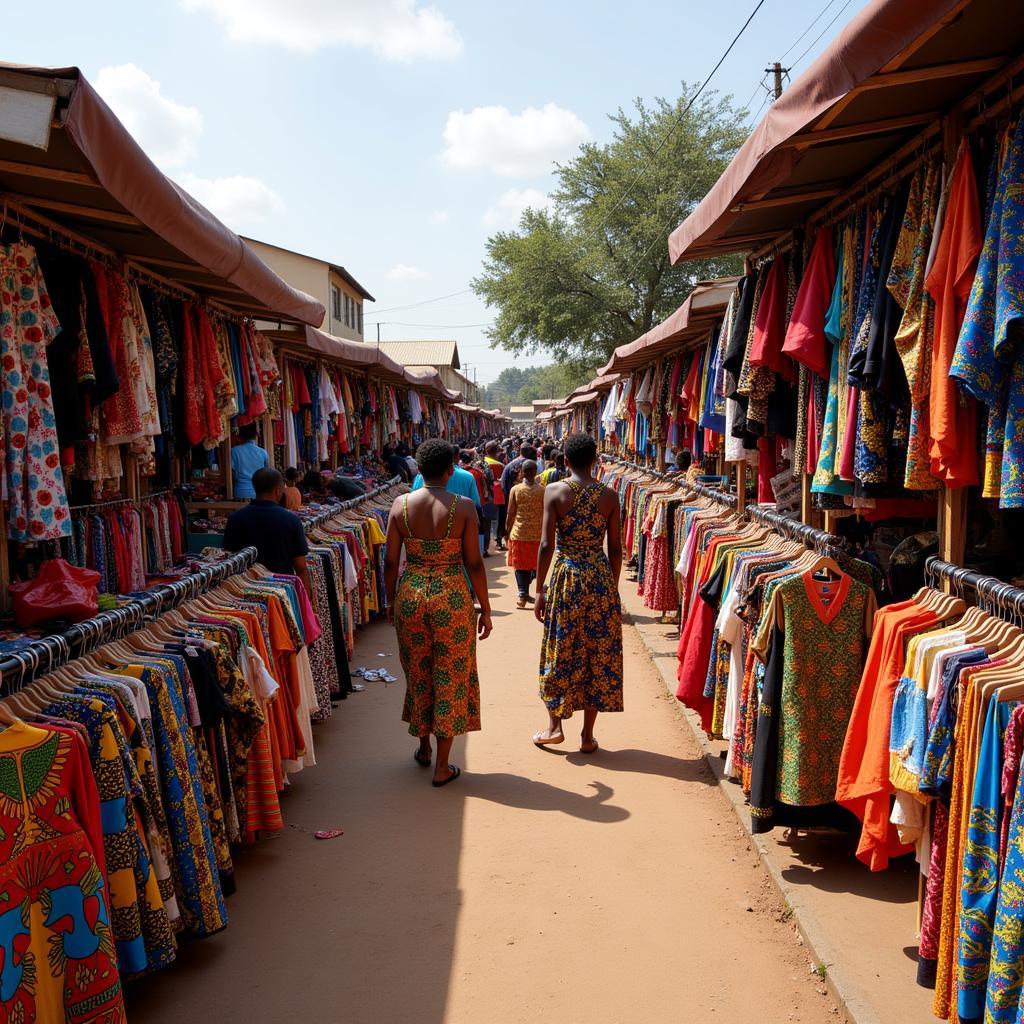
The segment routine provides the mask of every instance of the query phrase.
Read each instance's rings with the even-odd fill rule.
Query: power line
[[[812,42],[791,65],[791,69],[799,64],[836,22],[853,0],[847,0],[832,19]]]
[[[466,324],[432,324],[401,322],[381,322],[379,326],[393,326],[414,327],[432,329],[466,329],[492,326],[493,321],[484,323]]]
[[[608,213],[600,225],[586,236],[588,241],[603,231],[611,217],[631,194],[638,182],[649,169],[676,129],[682,124],[683,120],[724,62],[766,0],[758,0],[757,4],[707,77],[693,95],[659,142],[645,165],[641,167],[625,190]]]
[[[826,5],[783,54],[779,59],[781,62],[794,50],[799,43],[813,28],[821,18],[837,0],[829,0]]]
[[[384,313],[410,309],[430,304],[472,292],[473,288],[466,288],[459,291],[409,304],[395,307],[390,307],[383,309],[374,309],[372,314],[377,315]]]

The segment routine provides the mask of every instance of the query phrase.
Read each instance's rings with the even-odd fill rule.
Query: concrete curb
[[[624,608],[624,622],[636,630],[652,662],[659,672],[675,705],[678,718],[686,723],[717,783],[719,790],[741,823],[776,889],[792,911],[792,918],[813,961],[828,966],[824,984],[849,1024],[883,1024],[881,1019],[856,982],[848,976],[839,953],[828,936],[828,930],[803,898],[803,890],[786,882],[768,836],[750,834],[750,813],[741,788],[724,777],[724,759],[719,756],[719,749],[708,740],[696,715],[675,701],[677,659],[675,642],[666,642],[666,624],[638,621],[628,608]]]

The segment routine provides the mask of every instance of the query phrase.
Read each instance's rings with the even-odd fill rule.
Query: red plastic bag
[[[98,584],[101,573],[71,565],[62,559],[43,561],[35,580],[12,583],[10,587],[13,598],[13,608],[17,624],[24,628],[57,619],[79,622],[96,615],[98,611]]]

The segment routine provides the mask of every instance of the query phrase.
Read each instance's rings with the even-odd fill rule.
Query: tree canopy
[[[612,140],[606,145],[585,144],[571,161],[557,167],[550,209],[528,209],[522,216],[518,230],[497,232],[488,239],[482,272],[472,283],[475,292],[498,312],[488,334],[493,344],[519,354],[543,352],[584,377],[606,361],[615,347],[636,339],[680,306],[696,282],[738,272],[739,260],[735,257],[694,261],[670,267],[666,238],[707,193],[747,135],[746,111],[734,109],[731,98],[711,93],[699,99],[688,111],[686,95],[674,103],[658,98],[651,106],[637,98],[630,114],[620,108],[610,119],[616,127]]]
[[[484,388],[482,400],[485,408],[499,407],[506,409],[513,405],[527,405],[536,399],[563,398],[590,378],[584,373],[557,364],[548,366],[510,367],[503,370],[493,382]]]

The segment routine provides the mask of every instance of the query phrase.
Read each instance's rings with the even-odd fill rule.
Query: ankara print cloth
[[[621,604],[604,547],[605,520],[597,505],[604,486],[598,483],[584,487],[569,480],[575,497],[572,507],[557,525],[557,546],[546,594],[546,609],[540,663],[540,696],[553,716],[568,719],[575,711],[590,709],[605,712],[623,711],[623,682]]]
[[[99,824],[99,800],[81,741],[66,732],[15,724],[0,734],[0,1014],[8,1024],[125,1024],[126,1019],[111,924]]]
[[[445,538],[438,540],[413,538],[408,522],[408,500],[406,496],[404,518],[407,535],[403,538],[407,561],[395,596],[395,623],[401,661],[406,677],[406,695],[402,716],[413,736],[433,735],[438,739],[446,739],[481,729],[479,682],[476,660],[476,617],[472,595],[463,569],[462,539],[450,537],[458,498],[451,505]]]

